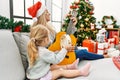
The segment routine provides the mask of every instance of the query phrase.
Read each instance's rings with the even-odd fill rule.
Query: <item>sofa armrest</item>
[[[9,30],[0,30],[0,80],[24,80],[25,78],[25,73],[22,62],[18,47],[17,46],[12,34],[13,33]]]

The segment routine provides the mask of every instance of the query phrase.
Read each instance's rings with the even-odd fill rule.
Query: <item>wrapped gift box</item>
[[[117,45],[119,44],[119,37],[118,36],[114,36],[112,37],[116,40],[114,40],[114,44]]]
[[[109,31],[109,38],[112,38],[116,35],[117,36],[119,36],[119,31]]]
[[[106,42],[102,43],[98,43],[97,52],[97,54],[102,54],[107,53],[107,51],[109,48],[109,44]]]
[[[85,39],[84,41],[83,39],[82,47],[87,47],[89,52],[91,52],[96,53],[97,43],[95,41],[87,39]]]
[[[105,52],[105,47],[104,43],[98,43],[97,54],[104,54]]]
[[[109,48],[109,44],[110,43],[106,42],[105,41],[104,46],[105,51],[103,52],[107,53],[107,52],[110,47]]]
[[[109,38],[108,40],[109,46],[110,48],[114,48],[115,46],[114,41],[115,43],[115,38]]]

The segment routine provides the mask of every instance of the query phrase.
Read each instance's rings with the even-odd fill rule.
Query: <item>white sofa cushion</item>
[[[0,80],[24,80],[25,76],[25,72],[23,66],[21,58],[19,51],[19,50],[14,39],[11,31],[9,30],[0,30]]]
[[[74,78],[68,78],[70,79],[66,78],[62,78],[57,80],[119,80],[120,78],[120,73],[119,69],[115,66],[112,60],[112,58],[105,58],[103,59],[93,60],[89,61],[91,60],[86,60],[80,61],[79,65],[79,69],[84,66],[87,62],[90,62],[91,64],[90,72],[88,76],[84,77],[82,76]]]

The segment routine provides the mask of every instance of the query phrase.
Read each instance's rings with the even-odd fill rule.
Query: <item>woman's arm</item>
[[[72,17],[68,25],[66,32],[68,34],[74,34],[77,29],[75,26],[77,23],[77,19],[74,17]]]

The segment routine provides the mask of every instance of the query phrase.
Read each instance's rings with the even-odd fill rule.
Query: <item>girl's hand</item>
[[[73,52],[75,50],[75,46],[67,46],[65,47],[68,52]]]

